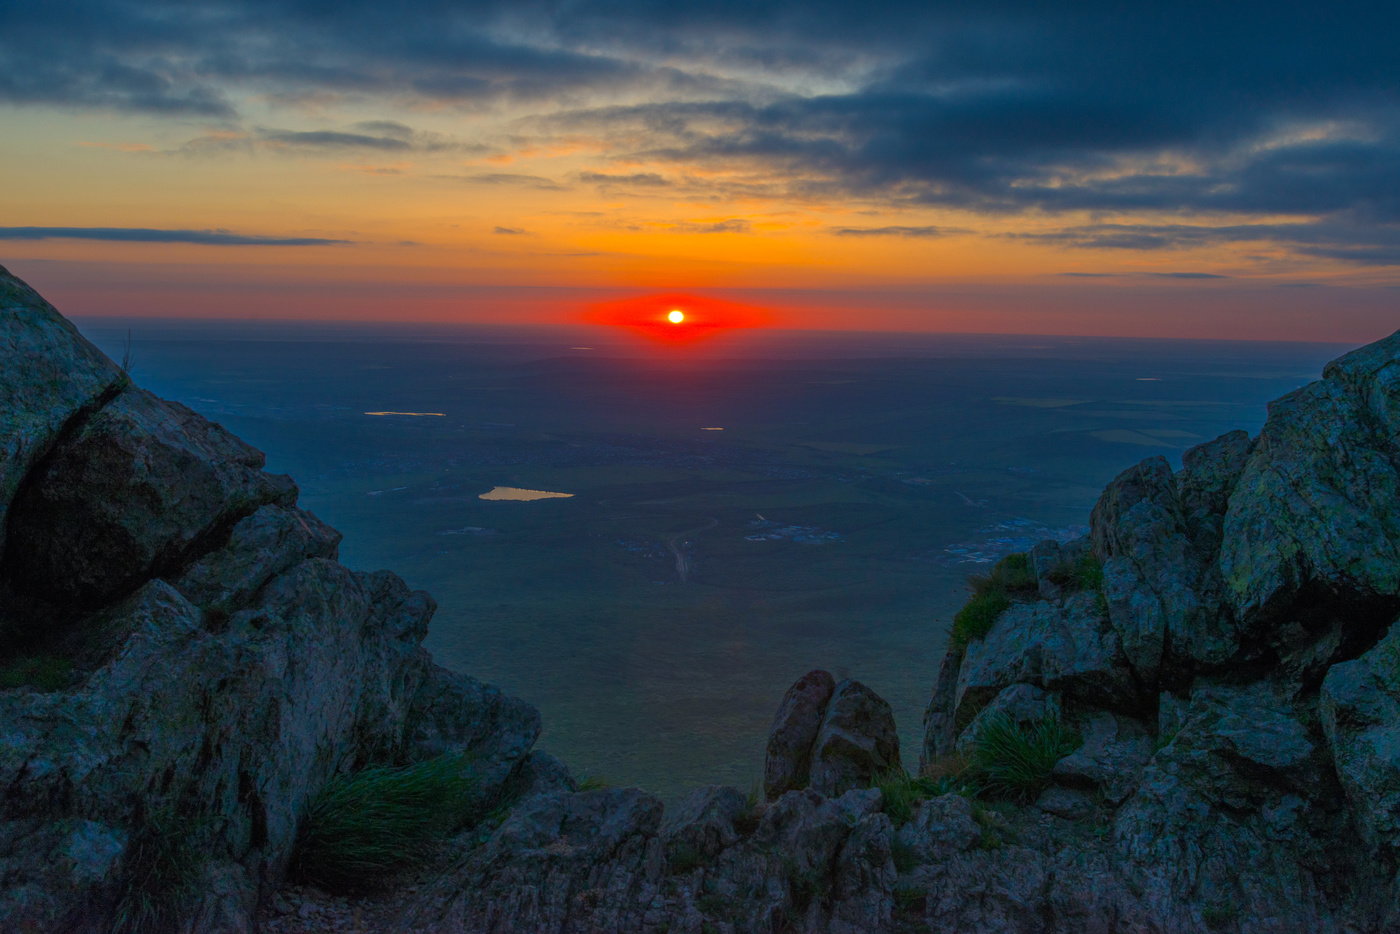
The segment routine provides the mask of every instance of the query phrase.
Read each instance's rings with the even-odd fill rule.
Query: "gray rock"
[[[1108,485],[1091,515],[1094,546],[1103,563],[1105,601],[1111,623],[1140,682],[1153,685],[1161,677],[1187,682],[1195,668],[1219,666],[1233,658],[1239,647],[1233,628],[1219,613],[1219,590],[1213,551],[1192,540],[1178,495],[1177,482],[1164,458],[1156,456],[1122,473]]]
[[[953,754],[957,733],[955,727],[954,715],[956,706],[958,681],[963,655],[961,648],[950,645],[945,651],[933,692],[923,718],[924,735],[919,762],[920,772],[924,771],[938,759]]]
[[[1120,804],[1136,787],[1144,767],[1155,753],[1155,741],[1150,732],[1138,722],[1106,712],[1096,712],[1085,718],[1079,726],[1084,743],[1075,751],[1057,762],[1052,772],[1053,780],[1064,786],[1099,792],[1108,804]]]
[[[949,794],[921,802],[908,823],[899,829],[895,837],[920,863],[936,863],[948,860],[956,854],[969,851],[978,847],[982,838],[982,828],[974,821],[971,801],[959,795]]]
[[[31,592],[54,602],[96,606],[124,595],[151,577],[177,571],[210,549],[217,538],[239,520],[267,504],[292,505],[298,492],[290,478],[262,473],[263,455],[189,409],[130,387],[90,417],[70,436],[65,437],[29,477],[11,507],[4,571]]]
[[[725,849],[736,844],[741,839],[735,823],[748,809],[747,797],[740,791],[730,786],[708,785],[693,790],[672,813],[667,815],[660,831],[666,846],[668,859],[674,870],[682,864],[693,865],[700,862],[713,860]]]
[[[415,761],[446,753],[472,752],[472,771],[478,776],[483,804],[492,803],[531,750],[543,726],[538,710],[525,702],[504,694],[496,687],[434,665],[427,672],[403,719],[403,750],[399,757]]]
[[[1187,450],[1182,457],[1183,468],[1176,475],[1179,504],[1188,534],[1194,541],[1212,551],[1219,547],[1224,516],[1228,508],[1230,495],[1243,472],[1253,447],[1253,441],[1245,430],[1236,430]]]
[[[522,798],[557,792],[571,793],[578,790],[577,782],[565,763],[553,756],[538,750],[529,753],[515,770],[511,783],[503,793],[506,798]]]
[[[1081,789],[1058,786],[1050,786],[1036,799],[1035,806],[1041,811],[1070,821],[1080,821],[1092,815],[1097,810],[1097,804],[1092,794]]]
[[[1400,476],[1392,417],[1398,404],[1394,374],[1400,355],[1399,333],[1328,364],[1324,378],[1271,403],[1267,420],[1232,495],[1224,524],[1220,564],[1235,613],[1248,628],[1258,633],[1288,617],[1291,603],[1306,587],[1320,588],[1353,605],[1400,596]],[[1366,625],[1362,614],[1353,623]]]
[[[399,737],[430,664],[419,646],[433,603],[390,575],[356,575],[325,559],[310,559],[266,585],[255,607],[236,614],[220,633],[202,626],[202,613],[165,582],[152,581],[108,615],[125,621],[110,628],[126,636],[108,660],[68,691],[42,693],[16,689],[0,693],[0,784],[7,788],[6,813],[25,815],[42,827],[98,821],[119,838],[141,824],[143,813],[180,800],[192,825],[208,828],[196,849],[211,864],[228,864],[215,902],[200,903],[209,930],[234,928],[234,917],[249,916],[260,885],[280,877],[294,843],[296,827],[309,800],[333,774],[368,760]],[[31,861],[15,863],[14,883],[33,886],[60,916],[85,897],[82,886],[56,882]],[[456,740],[488,761],[502,754],[498,739],[461,735]],[[491,716],[460,703],[459,715]],[[0,911],[0,927],[13,918]],[[232,884],[240,872],[251,881]]]
[[[901,769],[898,735],[891,706],[861,682],[847,679],[836,686],[813,746],[810,787],[827,796],[838,797],[852,789],[869,787],[884,772]]]
[[[336,559],[341,535],[305,510],[267,504],[236,523],[224,547],[203,556],[170,582],[197,606],[229,612],[246,606],[267,581],[309,557]]]
[[[1196,691],[1184,726],[1169,745],[1160,750],[1145,770],[1137,791],[1115,816],[1113,832],[1121,869],[1146,911],[1164,929],[1199,930],[1204,912],[1224,912],[1258,921],[1260,931],[1340,930],[1335,903],[1328,893],[1343,880],[1365,878],[1371,871],[1348,850],[1339,810],[1316,753],[1289,702],[1265,683],[1248,687],[1209,686]]]
[[[1400,853],[1400,626],[1394,626],[1377,645],[1358,659],[1333,666],[1322,683],[1319,710],[1338,776],[1357,817],[1357,821],[1371,847],[1391,855]]]
[[[787,791],[806,787],[809,781],[812,749],[825,716],[827,707],[835,688],[835,681],[827,671],[815,670],[803,676],[789,688],[784,696],[770,728],[764,771],[764,790],[766,800],[773,801]]]
[[[117,366],[80,335],[75,327],[26,284],[0,266],[0,360],[4,360],[4,377],[0,381],[0,558],[4,554],[8,511],[22,480],[52,446],[65,428],[72,430],[101,403],[121,388],[126,380]]]
[[[552,932],[579,931],[641,931],[666,878],[662,842],[658,835],[663,811],[660,800],[636,789],[608,789],[572,794],[558,792],[529,798],[517,807],[481,848],[471,853],[448,877],[440,880],[420,899],[413,923],[444,934],[486,931]]]
[[[1000,616],[984,639],[969,643],[959,672],[954,713],[956,726],[965,727],[985,705],[1006,688],[1018,683],[1028,684],[1086,704],[1130,711],[1143,706],[1143,698],[1118,636],[1099,609],[1095,594],[1077,594],[1060,603],[1016,604]]]

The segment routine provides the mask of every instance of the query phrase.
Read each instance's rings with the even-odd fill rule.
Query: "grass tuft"
[[[984,638],[991,629],[997,617],[1011,606],[1011,602],[1003,593],[974,595],[962,609],[955,615],[951,637],[955,645],[966,646],[969,642]]]
[[[1026,800],[1038,794],[1048,783],[1054,764],[1081,745],[1082,739],[1077,733],[1050,717],[1030,727],[1022,727],[1005,716],[993,718],[980,729],[973,745],[972,763],[983,789],[994,795]]]
[[[198,848],[194,845],[195,829],[171,807],[150,812],[132,837],[122,858],[119,895],[113,926],[113,934],[158,934],[178,930],[197,894],[201,863]]]
[[[0,690],[29,687],[42,691],[54,691],[65,687],[71,679],[72,665],[67,659],[50,655],[37,655],[15,658],[0,664]]]
[[[464,755],[443,755],[408,767],[374,767],[332,780],[312,804],[299,833],[292,869],[299,878],[334,892],[361,891],[383,887],[392,875],[422,863],[432,856],[445,835],[461,826],[469,817],[477,782]]]
[[[896,830],[908,822],[918,804],[929,796],[922,780],[911,776],[902,769],[893,769],[877,777],[876,784],[882,794],[883,810]]]
[[[585,775],[577,779],[577,792],[584,792],[602,790],[611,787],[610,783],[605,779],[599,776]]]
[[[968,642],[985,637],[1000,614],[1012,605],[1013,599],[1033,598],[1037,589],[1037,580],[1028,555],[1023,552],[1004,557],[993,566],[987,575],[970,575],[968,582],[973,594],[967,603],[955,616],[952,631],[952,639],[955,646],[965,646]]]

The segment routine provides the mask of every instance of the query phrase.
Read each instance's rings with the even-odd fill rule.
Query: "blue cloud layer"
[[[89,108],[240,120],[236,102],[246,93],[292,98],[331,91],[383,102],[390,117],[409,99],[436,106],[500,106],[543,115],[556,127],[629,141],[617,156],[695,166],[744,166],[776,196],[861,197],[893,205],[943,206],[1008,216],[1092,210],[1109,220],[1128,213],[1179,214],[1180,225],[1071,227],[1049,237],[1067,245],[1164,250],[1201,242],[1268,240],[1307,255],[1371,264],[1400,264],[1400,6],[1393,3],[1070,3],[834,2],[830,0],[621,0],[418,2],[223,0],[78,0],[55,4],[0,1],[0,100],[11,104]],[[369,149],[391,152],[444,146],[395,121],[381,120],[341,130],[256,131],[263,142],[310,149]],[[661,175],[622,171],[585,174],[580,182],[664,186]],[[639,104],[600,106],[622,93]]]

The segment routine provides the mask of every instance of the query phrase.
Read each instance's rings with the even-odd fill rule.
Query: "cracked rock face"
[[[787,791],[810,787],[828,796],[837,797],[852,789],[869,787],[884,773],[901,768],[897,730],[890,705],[862,683],[848,679],[837,684],[828,672],[817,670],[801,677],[786,693],[771,727],[765,766],[765,800],[775,801]]]
[[[468,752],[480,769],[482,805],[493,804],[506,784],[569,785],[568,772],[541,760],[524,767],[540,728],[538,712],[493,688],[436,667],[420,645],[436,604],[389,572],[353,573],[334,561],[340,535],[296,504],[297,488],[290,478],[264,474],[262,454],[194,412],[140,390],[32,291],[0,269],[0,528],[7,531],[0,571],[0,660],[36,651],[62,659],[71,672],[57,687],[0,689],[0,931],[109,932],[134,840],[156,837],[185,848],[200,896],[184,907],[186,929],[198,932],[249,931],[258,898],[282,880],[306,806],[332,777],[373,762],[410,762],[442,752]]]
[[[21,588],[55,603],[97,607],[126,594],[142,581],[188,563],[194,552],[264,505],[291,506],[298,492],[291,478],[262,473],[263,454],[180,404],[166,402],[143,390],[128,388],[92,415],[71,437],[63,438],[28,477],[11,507],[4,573]]]

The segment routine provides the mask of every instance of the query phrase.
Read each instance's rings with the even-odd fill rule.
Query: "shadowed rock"
[[[0,556],[5,550],[6,521],[10,505],[22,480],[38,460],[44,456],[65,428],[123,386],[124,378],[118,367],[78,333],[77,329],[36,292],[0,266],[0,359],[3,363],[3,375],[0,379]]]
[[[812,749],[810,787],[826,796],[837,797],[852,789],[867,788],[888,770],[901,770],[898,735],[891,706],[866,686],[855,680],[845,680],[836,686]]]
[[[835,689],[835,681],[827,671],[815,670],[803,676],[788,689],[781,702],[770,729],[764,771],[764,789],[766,800],[773,801],[787,791],[806,787],[809,780],[812,748],[824,718],[827,706]]]
[[[1310,590],[1344,603],[1363,604],[1379,601],[1389,620],[1400,592],[1400,448],[1397,444],[1395,411],[1400,410],[1400,337],[1399,333],[1334,361],[1324,370],[1324,377],[1270,404],[1268,419],[1231,496],[1224,522],[1220,564],[1234,611],[1245,628],[1259,633],[1284,619],[1292,602]]]
[[[11,507],[4,569],[8,577],[25,589],[58,603],[96,606],[130,592],[144,580],[182,567],[217,543],[213,540],[265,504],[293,505],[298,491],[290,478],[262,473],[263,454],[182,405],[166,402],[142,390],[129,388],[87,420],[73,436],[64,439],[28,479]]]

